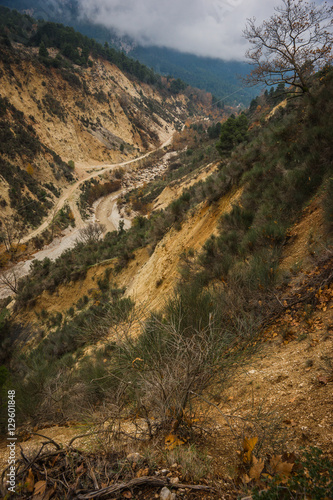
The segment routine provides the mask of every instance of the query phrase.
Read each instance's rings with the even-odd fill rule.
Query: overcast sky
[[[256,17],[259,23],[273,14],[273,7],[280,4],[282,0],[94,0],[79,0],[83,12],[91,20],[116,29],[120,35],[128,34],[142,44],[163,46],[203,56],[218,57],[222,59],[231,59],[244,60],[247,43],[242,37],[242,31],[245,26],[247,18]]]

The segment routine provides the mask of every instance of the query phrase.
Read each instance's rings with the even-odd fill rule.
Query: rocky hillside
[[[122,162],[158,147],[170,136],[176,128],[180,129],[188,116],[196,111],[203,112],[201,101],[204,94],[194,91],[190,98],[171,89],[170,82],[163,85],[151,71],[125,57],[119,59],[115,51],[104,53],[102,47],[81,35],[76,36],[73,30],[50,23],[39,26],[28,16],[16,15],[7,9],[1,8],[5,24],[2,28],[0,71],[1,83],[0,109],[1,117],[1,172],[0,199],[5,217],[18,214],[25,224],[36,227],[51,208],[64,187],[75,179],[82,177],[82,168]],[[48,35],[48,47],[40,50],[41,36],[44,40]],[[59,36],[67,40],[64,46],[57,42]],[[19,34],[14,28],[20,25]],[[79,54],[85,52],[85,57],[80,58]]]

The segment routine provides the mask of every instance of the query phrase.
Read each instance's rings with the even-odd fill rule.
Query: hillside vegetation
[[[32,427],[79,422],[96,431],[95,454],[69,446],[66,452],[74,465],[70,468],[60,447],[52,468],[49,454],[37,459],[34,474],[40,481],[45,463],[51,477],[65,477],[79,498],[87,498],[106,483],[109,493],[125,493],[145,481],[148,485],[177,487],[179,481],[201,483],[197,494],[186,489],[178,494],[185,498],[236,498],[250,494],[255,498],[330,498],[332,494],[332,437],[330,395],[333,380],[332,339],[332,217],[333,71],[328,67],[314,78],[310,95],[288,101],[273,110],[268,98],[239,116],[232,115],[223,124],[203,121],[190,124],[174,136],[173,153],[163,177],[126,193],[118,202],[137,213],[128,231],[123,226],[99,239],[92,233],[54,261],[34,261],[30,275],[20,281],[13,301],[2,308],[1,323],[2,398],[10,387],[16,390],[18,422],[30,431]],[[307,246],[298,250],[299,259],[288,266],[282,265],[295,248],[300,233]],[[175,480],[153,479],[163,475],[162,468]],[[149,499],[152,491],[141,488],[142,497]],[[58,488],[63,496],[69,489],[62,482]],[[303,228],[313,219],[318,227]],[[29,474],[21,465],[22,481]],[[52,310],[42,306],[52,302]],[[129,453],[138,452],[135,461]]]

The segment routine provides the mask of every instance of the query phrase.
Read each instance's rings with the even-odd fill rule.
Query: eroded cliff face
[[[46,214],[51,208],[58,193],[80,175],[80,169],[125,161],[158,147],[171,135],[175,128],[180,128],[188,115],[187,106],[189,99],[182,95],[172,96],[165,88],[160,90],[129,78],[114,65],[104,60],[90,58],[90,65],[85,68],[73,65],[66,68],[46,67],[38,58],[38,49],[17,45],[6,49],[0,61],[2,146],[0,151],[1,165],[0,194],[4,216],[20,215],[20,205],[14,201],[22,200],[21,212],[28,203],[36,203],[36,210]],[[37,215],[27,222],[36,226],[40,221]],[[56,49],[49,49],[49,56],[56,57]]]
[[[93,164],[110,160],[117,161],[124,157],[120,148],[123,143],[124,153],[135,154],[137,149],[148,149],[154,147],[159,140],[163,140],[169,128],[180,119],[186,117],[186,98],[182,97],[176,99],[166,95],[162,96],[156,89],[142,83],[132,81],[114,65],[102,59],[91,60],[93,65],[87,68],[62,69],[46,68],[32,55],[37,49],[22,47],[17,47],[15,61],[8,66],[1,61],[1,95],[7,97],[14,106],[32,120],[32,124],[42,142],[55,151],[66,161],[71,160],[82,162],[89,162]]]

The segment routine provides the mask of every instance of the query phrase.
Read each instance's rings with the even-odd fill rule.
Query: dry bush
[[[182,427],[190,431],[191,421],[198,409],[198,396],[208,391],[213,386],[215,391],[221,391],[234,372],[237,365],[246,358],[245,344],[248,344],[251,327],[247,330],[241,325],[225,327],[216,313],[205,311],[210,297],[197,298],[197,313],[190,310],[186,313],[182,311],[182,300],[177,297],[168,304],[169,309],[165,317],[153,314],[142,326],[142,333],[134,338],[129,330],[119,335],[113,357],[114,363],[109,376],[119,377],[118,391],[133,416],[142,418],[142,425],[151,438],[162,430],[175,432]],[[116,406],[124,406],[114,399]]]
[[[194,141],[195,131],[189,128],[185,128],[183,131],[175,133],[172,140],[172,150],[176,150],[174,151],[180,150],[187,146],[191,148],[194,144]]]

